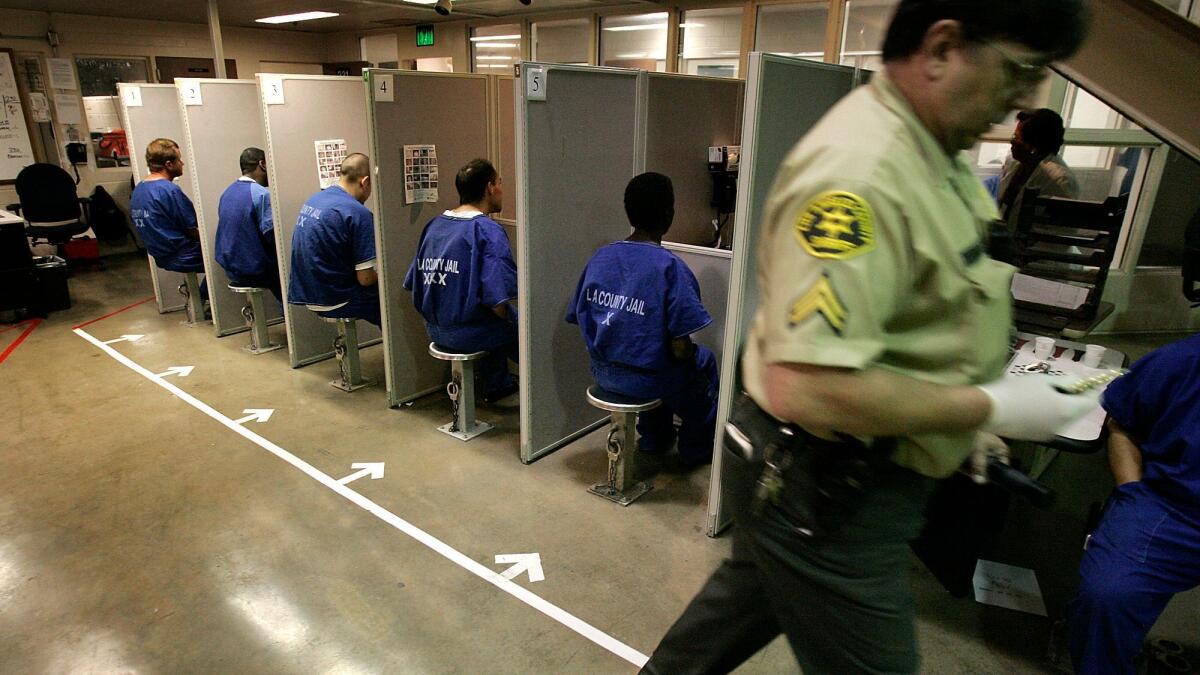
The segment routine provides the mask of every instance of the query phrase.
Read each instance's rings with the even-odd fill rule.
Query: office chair
[[[1184,256],[1182,262],[1183,288],[1184,295],[1190,302],[1194,303],[1194,307],[1200,307],[1200,210],[1193,217],[1185,233],[1185,241]]]
[[[55,245],[62,245],[74,237],[87,231],[91,220],[90,199],[78,197],[75,183],[67,172],[59,166],[46,163],[37,163],[24,167],[17,176],[15,186],[20,203],[7,205],[7,209],[21,216],[27,222],[26,235],[35,240],[42,240]]]

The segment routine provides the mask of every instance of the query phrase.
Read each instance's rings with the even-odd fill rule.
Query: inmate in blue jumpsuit
[[[288,303],[305,305],[322,316],[334,318],[353,318],[366,320],[378,326],[382,323],[377,285],[363,286],[358,283],[356,271],[374,268],[376,255],[373,216],[369,210],[337,184],[315,194],[302,206],[293,235],[288,294]]]
[[[194,272],[204,273],[203,260],[199,241],[188,237],[186,231],[198,229],[194,205],[180,187],[169,179],[142,180],[135,188],[131,196],[130,208],[131,218],[147,250],[161,269],[182,273]],[[207,278],[200,287],[202,299],[207,299]]]
[[[1105,673],[1133,673],[1135,657],[1148,632],[1172,596],[1200,585],[1200,334],[1158,349],[1135,363],[1128,374],[1109,385],[1102,402],[1112,419],[1126,432],[1143,453],[1143,479],[1116,487],[1098,526],[1090,538],[1081,565],[1081,586],[1069,606],[1070,646],[1076,672],[1085,675]]]
[[[269,190],[250,178],[243,175],[225,190],[219,201],[215,251],[216,261],[225,271],[232,285],[268,288],[281,300],[280,283],[274,238],[274,229]]]

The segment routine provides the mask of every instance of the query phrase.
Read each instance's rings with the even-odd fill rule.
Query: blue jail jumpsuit
[[[142,180],[133,190],[130,203],[131,218],[147,250],[161,269],[182,273],[193,272],[204,273],[203,260],[199,241],[188,238],[186,231],[198,229],[197,218],[193,204],[180,187],[171,181],[163,179]],[[200,288],[202,298],[207,298],[207,279]]]
[[[714,354],[698,344],[694,360],[678,361],[672,357],[670,346],[672,339],[687,337],[707,327],[713,320],[702,304],[697,279],[683,261],[668,250],[649,242],[618,241],[601,248],[587,264],[566,314],[566,321],[578,325],[592,360],[592,371],[598,385],[606,390],[636,398],[662,398],[662,406],[641,414],[638,421],[639,450],[649,453],[665,453],[673,443],[673,416],[680,416],[679,445],[680,460],[687,465],[710,461],[713,449],[717,400],[718,370]]]
[[[280,281],[274,236],[274,227],[269,190],[251,178],[243,175],[226,189],[219,201],[215,251],[216,262],[224,269],[232,285],[268,288],[281,301]]]
[[[491,399],[512,392],[516,383],[508,371],[508,360],[518,361],[518,342],[515,312],[510,304],[508,319],[498,317],[492,308],[515,299],[517,294],[517,273],[508,238],[501,226],[487,216],[476,211],[457,214],[447,211],[429,221],[421,235],[416,255],[406,275],[403,288],[412,291],[415,307],[425,320],[430,340],[449,351],[462,353],[486,350],[490,354],[480,362],[478,372],[484,397]]]
[[[303,305],[325,317],[362,319],[378,326],[382,323],[377,285],[363,286],[358,283],[356,271],[374,268],[376,256],[373,216],[369,210],[337,184],[311,196],[301,208],[293,234],[288,293],[288,303]]]
[[[1155,350],[1135,363],[1130,372],[1109,385],[1103,397],[1103,406],[1142,450],[1143,479],[1118,486],[1111,495],[1099,525],[1090,538],[1081,565],[1081,585],[1068,607],[1071,652],[1076,672],[1085,675],[1104,673],[1134,673],[1134,660],[1147,634],[1173,595],[1200,586],[1200,334]]]

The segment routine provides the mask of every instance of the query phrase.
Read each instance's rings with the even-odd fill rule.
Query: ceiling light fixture
[[[522,37],[518,34],[514,34],[512,35],[479,36],[469,38],[471,42],[483,42],[509,40],[518,40]]]
[[[513,60],[513,56],[493,55],[477,55],[476,58],[478,60],[498,60],[509,61]]]
[[[519,46],[514,43],[500,43],[489,42],[485,43],[477,43],[474,45],[476,49],[515,49]]]
[[[257,23],[276,24],[289,23],[303,21],[335,17],[339,16],[338,13],[322,11],[312,11],[306,12],[255,19]]]

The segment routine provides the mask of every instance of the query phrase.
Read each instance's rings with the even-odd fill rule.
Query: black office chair
[[[1183,290],[1185,297],[1197,307],[1200,307],[1200,210],[1193,217],[1185,233],[1185,241],[1184,256],[1182,262]]]
[[[87,231],[91,220],[90,207],[91,199],[78,197],[75,183],[67,172],[56,164],[36,163],[25,167],[17,175],[15,187],[21,203],[7,205],[7,209],[21,216],[27,223],[25,234],[36,241],[41,240],[56,245],[63,245],[72,238]]]

